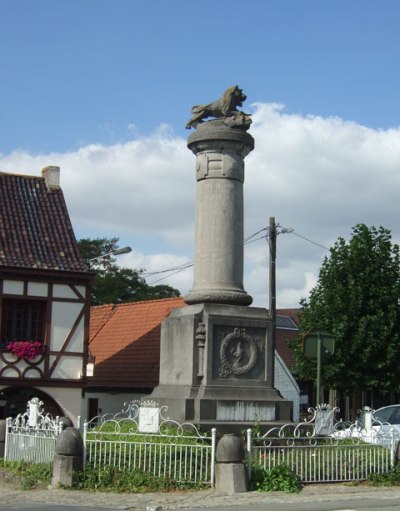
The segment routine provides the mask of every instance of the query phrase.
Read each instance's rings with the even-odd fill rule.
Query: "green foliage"
[[[116,467],[107,466],[94,468],[88,465],[84,473],[77,473],[74,478],[73,487],[76,489],[82,489],[92,491],[126,492],[139,493],[163,491],[169,491],[175,489],[180,488],[179,484],[167,478],[157,477],[147,471],[120,469]]]
[[[92,262],[89,260],[118,249],[118,238],[100,238],[94,239],[87,238],[78,240],[78,246],[82,257],[96,273],[92,286],[91,305],[96,305],[112,303],[121,303],[180,296],[180,291],[167,285],[162,285],[152,286],[147,284],[143,276],[143,270],[136,270],[128,268],[120,268],[116,263],[116,258],[112,256],[103,257]]]
[[[286,465],[275,465],[271,470],[266,470],[259,465],[252,465],[252,472],[249,490],[263,491],[267,492],[272,491],[284,491],[290,493],[295,493],[301,491],[301,482],[298,476]]]
[[[303,308],[300,320],[300,337],[292,346],[295,352],[297,377],[303,380],[313,380],[316,376],[316,364],[306,359],[302,351],[301,337],[311,329],[328,331],[336,338],[334,355],[323,364],[323,381],[325,385],[339,389],[348,395],[358,390],[374,389],[381,393],[396,389],[400,380],[400,366],[398,362],[400,354],[400,263],[399,246],[391,243],[391,232],[383,227],[375,228],[360,224],[355,226],[349,243],[341,237],[330,250],[330,256],[325,258],[320,270],[318,283],[311,292],[309,298],[300,301]]]
[[[17,486],[23,490],[46,488],[51,483],[52,471],[52,465],[44,463],[38,464],[23,461],[17,462],[12,462],[1,460],[0,467],[3,473],[3,477],[8,481]]]
[[[178,433],[176,427],[172,427],[167,423],[160,425],[161,434],[145,433],[138,432],[138,426],[135,421],[128,419],[123,419],[119,421],[109,420],[88,430],[87,436],[88,440],[106,440],[110,442],[117,442],[122,440],[125,442],[133,442],[157,444],[167,444],[172,443],[178,445],[196,445],[194,444],[204,445],[204,441],[190,428],[186,430],[182,428]],[[201,436],[199,429],[197,430]]]
[[[398,463],[392,470],[386,473],[382,474],[374,473],[369,475],[368,481],[371,485],[376,486],[400,486],[400,464]]]
[[[137,425],[133,420],[125,419],[119,422],[110,420],[88,431],[87,435],[90,464],[93,470],[101,471],[105,467],[111,465],[129,471],[129,467],[133,467],[138,471],[143,471],[155,475],[164,475],[162,481],[167,481],[168,485],[178,487],[198,488],[203,486],[199,481],[206,481],[209,476],[212,460],[208,457],[199,463],[199,459],[206,450],[210,451],[209,438],[201,438],[190,428],[189,430],[173,427],[169,424],[162,424],[160,428],[162,433],[157,434],[141,433],[137,431]],[[177,482],[171,483],[169,479],[180,478],[185,478],[184,474],[190,474],[190,482]],[[106,473],[100,472],[102,477],[108,477]]]

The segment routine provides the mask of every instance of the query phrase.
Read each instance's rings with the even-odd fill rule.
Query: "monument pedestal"
[[[284,400],[273,386],[271,379],[274,354],[269,339],[271,332],[271,322],[265,309],[252,307],[209,304],[198,304],[174,310],[162,323],[161,336],[160,369],[160,383],[149,397],[162,405],[168,406],[168,416],[180,422],[191,421],[201,424],[213,424],[216,420],[220,429],[223,425],[238,424],[252,424],[256,421],[271,422],[291,419],[291,402]]]

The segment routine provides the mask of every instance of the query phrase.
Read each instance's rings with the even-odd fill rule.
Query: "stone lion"
[[[246,129],[248,128],[251,122],[249,115],[237,110],[238,105],[240,108],[247,97],[238,86],[232,86],[226,90],[221,98],[207,105],[199,105],[193,106],[192,111],[193,116],[186,125],[186,129],[194,128],[206,118],[211,117],[229,119],[228,126],[240,126]]]

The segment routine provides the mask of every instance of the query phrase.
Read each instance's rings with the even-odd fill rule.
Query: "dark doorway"
[[[0,391],[0,419],[5,419],[9,417],[15,417],[19,414],[27,411],[27,403],[34,397],[39,398],[44,404],[44,412],[50,414],[54,417],[64,415],[61,408],[51,396],[40,390],[30,387],[9,387]]]

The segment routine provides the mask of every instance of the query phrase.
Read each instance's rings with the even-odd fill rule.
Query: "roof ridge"
[[[41,176],[37,176],[29,174],[25,174],[9,172],[0,171],[0,175],[3,176],[9,176],[25,178],[34,179],[45,179]]]
[[[151,303],[158,302],[156,303],[163,302],[177,300],[183,300],[183,296],[178,296],[180,297],[175,297],[157,298],[146,300],[134,301],[115,304],[118,307],[124,307],[129,306],[135,304],[142,304]],[[112,304],[107,304],[110,305],[114,305]]]

